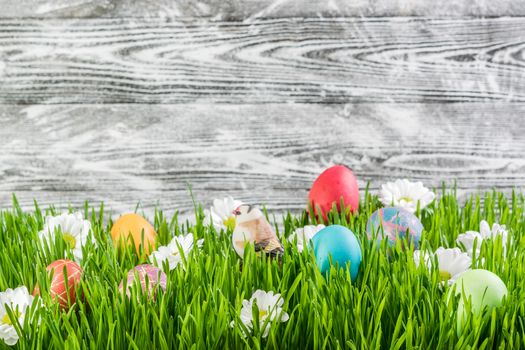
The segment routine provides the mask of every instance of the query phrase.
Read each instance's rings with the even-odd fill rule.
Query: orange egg
[[[128,244],[130,235],[132,237],[137,253],[139,253],[142,240],[142,233],[144,236],[143,240],[144,242],[144,252],[148,255],[155,246],[155,239],[156,233],[152,225],[145,219],[141,216],[136,214],[125,214],[118,219],[114,224],[111,230],[112,239],[115,246],[123,243]]]
[[[59,303],[60,307],[65,310],[68,310],[70,306],[76,302],[76,297],[77,297],[75,288],[79,285],[82,272],[81,267],[76,263],[66,259],[61,259],[54,262],[47,266],[46,270],[50,279],[50,288],[49,292],[54,301]],[[40,290],[38,284],[34,290],[33,295],[40,295]]]

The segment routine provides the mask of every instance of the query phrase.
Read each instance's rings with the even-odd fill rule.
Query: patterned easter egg
[[[345,166],[341,165],[337,165],[329,168],[319,175],[313,184],[309,193],[309,197],[310,207],[313,208],[315,216],[322,215],[323,219],[327,220],[327,214],[331,211],[334,203],[339,211],[341,210],[340,205],[342,199],[345,208],[349,208],[353,213],[358,209],[359,201],[359,193],[358,184],[356,178],[351,170]]]
[[[129,237],[132,237],[136,251],[139,254],[143,235],[144,247],[144,251],[147,255],[154,249],[156,233],[153,226],[145,219],[141,216],[136,214],[127,214],[120,217],[113,225],[111,232],[112,239],[115,246],[125,243],[126,244],[130,243]]]
[[[408,233],[409,236],[409,241],[413,243],[417,250],[419,247],[423,226],[420,220],[413,214],[401,208],[389,207],[385,207],[374,212],[368,220],[366,229],[369,240],[376,235],[378,242],[381,242],[383,238],[387,238],[390,245],[394,245],[398,239],[404,240]]]
[[[362,258],[361,246],[354,233],[347,228],[339,225],[332,225],[326,227],[318,232],[311,240],[317,265],[324,276],[330,271],[331,261],[333,265],[337,265],[344,268],[348,262],[352,281],[356,280]]]
[[[129,271],[127,275],[127,288],[126,293],[129,297],[131,294],[131,290],[134,284],[135,278],[137,278],[141,286],[143,293],[147,293],[152,292],[149,296],[155,297],[158,288],[160,288],[166,292],[167,276],[163,271],[153,265],[147,264],[136,266],[136,267]],[[119,286],[119,290],[122,291],[124,287],[124,281]]]
[[[504,282],[495,274],[487,270],[481,269],[475,269],[469,270],[463,273],[457,278],[449,292],[449,300],[450,302],[452,292],[455,291],[455,295],[461,296],[458,302],[457,317],[457,333],[460,334],[464,324],[468,317],[466,303],[470,302],[470,311],[476,315],[480,315],[486,309],[489,313],[492,308],[501,306],[503,298],[509,293]]]
[[[46,270],[50,279],[50,294],[54,301],[59,303],[60,307],[65,310],[68,310],[70,306],[74,304],[76,301],[77,296],[75,287],[78,288],[82,272],[81,267],[75,262],[65,259],[55,261],[47,266]],[[40,290],[38,284],[33,293],[35,295],[40,295]]]

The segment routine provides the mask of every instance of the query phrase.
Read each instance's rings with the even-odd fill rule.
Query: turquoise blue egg
[[[401,239],[403,243],[408,235],[409,242],[413,243],[416,249],[420,247],[421,234],[423,230],[423,226],[420,220],[413,214],[401,208],[390,207],[386,207],[377,210],[372,214],[367,223],[367,228],[366,228],[369,239],[377,235],[378,242],[387,237],[389,245],[394,245],[398,239]]]
[[[362,254],[360,244],[353,232],[347,228],[339,225],[332,225],[326,227],[315,234],[311,241],[317,265],[323,275],[327,274],[330,270],[330,257],[334,265],[341,267],[345,267],[347,263],[350,263],[350,272],[352,281],[356,280],[360,264],[362,260]]]

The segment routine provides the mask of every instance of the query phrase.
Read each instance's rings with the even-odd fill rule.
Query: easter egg
[[[334,265],[341,267],[345,267],[347,263],[350,263],[350,272],[352,281],[356,280],[359,268],[362,258],[362,254],[360,245],[354,233],[347,228],[339,225],[332,225],[326,227],[318,232],[311,240],[317,265],[323,275],[327,274],[330,270],[330,259]]]
[[[47,266],[46,270],[50,279],[50,288],[49,292],[54,301],[58,303],[62,309],[66,310],[76,302],[76,297],[77,297],[75,288],[79,286],[82,273],[81,267],[75,262],[65,259],[54,261],[54,262]],[[40,295],[40,289],[37,284],[33,293],[35,295]]]
[[[401,208],[389,207],[379,209],[372,214],[368,220],[366,229],[369,240],[377,235],[378,242],[381,242],[383,238],[387,238],[389,245],[394,245],[399,238],[403,241],[408,234],[409,242],[413,243],[417,250],[419,247],[423,226],[420,220],[413,214]]]
[[[128,244],[130,235],[133,240],[137,254],[139,253],[142,242],[142,236],[143,234],[144,251],[148,255],[155,246],[155,239],[156,233],[152,225],[145,219],[141,216],[136,214],[127,214],[120,217],[113,225],[111,232],[112,239],[115,246],[122,244]]]
[[[131,294],[131,289],[134,283],[136,277],[142,288],[142,292],[147,294],[153,297],[155,296],[158,288],[160,288],[164,291],[166,291],[167,275],[161,270],[155,266],[148,264],[143,264],[136,267],[129,271],[127,275],[127,288],[126,293],[129,297]],[[119,290],[122,291],[124,287],[124,281],[119,286]]]
[[[342,200],[344,204],[345,208],[349,208],[353,213],[358,209],[359,201],[359,191],[356,178],[351,170],[345,166],[337,165],[327,169],[317,177],[312,186],[309,193],[309,198],[310,206],[313,208],[315,216],[322,215],[323,219],[327,220],[327,215],[332,209],[334,202],[340,212],[341,208],[340,205]]]
[[[467,270],[457,278],[449,292],[449,301],[453,290],[459,297],[457,315],[457,331],[460,335],[464,323],[467,319],[467,304],[469,299],[471,300],[470,311],[476,315],[480,315],[485,309],[489,311],[495,307],[501,306],[503,298],[509,293],[505,284],[495,273],[482,269]]]

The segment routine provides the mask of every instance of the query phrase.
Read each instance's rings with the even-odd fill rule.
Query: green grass
[[[367,218],[381,203],[368,192],[361,202],[359,214],[346,220],[344,216],[331,215],[330,221],[348,226],[361,240],[363,259],[357,281],[352,284],[348,271],[333,269],[327,280],[318,272],[312,252],[299,253],[294,246],[283,239],[286,253],[281,263],[257,256],[248,249],[243,264],[232,248],[229,232],[221,235],[203,223],[203,211],[197,206],[195,225],[180,222],[176,216],[168,218],[157,210],[153,222],[158,234],[158,244],[167,244],[173,235],[189,232],[205,240],[201,251],[195,250],[186,258],[187,269],[178,268],[168,273],[168,290],[149,302],[146,296],[128,298],[118,292],[118,286],[130,268],[142,262],[131,249],[119,254],[113,247],[109,233],[111,222],[103,207],[82,209],[92,223],[98,248],[88,246],[89,256],[82,264],[84,271],[81,287],[84,297],[68,313],[61,312],[44,292],[43,298],[44,308],[34,312],[41,321],[23,324],[23,335],[15,347],[22,349],[36,348],[79,349],[152,349],[193,348],[197,349],[280,348],[297,349],[314,348],[383,349],[510,349],[525,348],[525,200],[523,195],[513,194],[510,199],[497,192],[489,192],[482,198],[475,196],[460,206],[453,191],[442,190],[437,201],[419,213],[425,229],[422,242],[423,248],[453,247],[457,235],[468,230],[478,230],[482,219],[506,225],[514,242],[504,257],[501,242],[485,244],[480,257],[473,260],[473,267],[492,270],[506,283],[509,293],[501,308],[469,319],[460,337],[456,332],[455,303],[447,303],[447,290],[440,287],[438,271],[428,272],[424,267],[416,268],[410,251],[401,251],[400,247],[389,248],[382,244],[380,249],[366,238],[365,229]],[[55,212],[53,208],[43,211],[36,205],[33,212],[22,212],[15,199],[12,209],[0,213],[0,291],[25,284],[31,292],[36,283],[45,284],[45,267],[54,260],[65,256],[61,244],[51,246],[48,253],[42,252],[37,235],[43,226],[45,215]],[[256,288],[281,293],[285,301],[284,310],[291,316],[287,323],[273,323],[268,338],[262,338],[259,331],[244,339],[240,327],[230,328],[230,322],[237,319],[243,298],[248,300]],[[287,214],[278,230],[287,237],[295,228],[311,223],[312,219],[304,213],[298,216]]]

